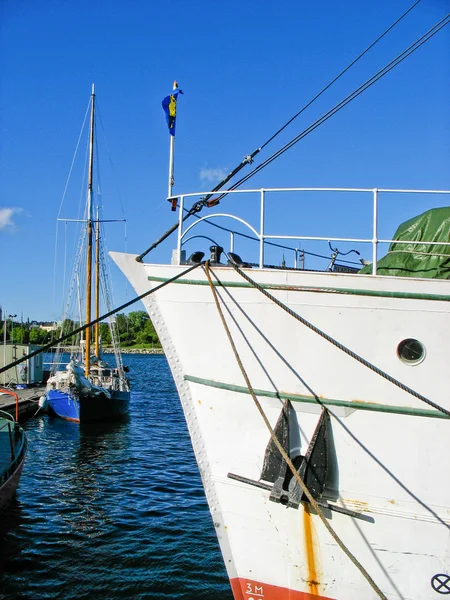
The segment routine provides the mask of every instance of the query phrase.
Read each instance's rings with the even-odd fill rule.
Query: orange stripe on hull
[[[230,581],[235,600],[334,600],[332,598],[306,592],[296,591],[291,589],[259,582],[242,578],[235,578]]]

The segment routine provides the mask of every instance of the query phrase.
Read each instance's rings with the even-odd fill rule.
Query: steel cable
[[[106,319],[157,291],[169,284],[186,275],[204,263],[197,263],[171,278],[165,281],[159,285],[147,291],[131,300],[91,321],[81,326],[62,336],[57,340],[53,341],[26,355],[0,368],[0,373],[12,368],[29,359],[50,349],[65,340]]]
[[[394,59],[364,83],[303,131],[242,178],[230,187],[228,191],[234,190],[239,187],[254,175],[276,159],[309,134],[365,91],[409,56],[443,28],[450,23],[450,12],[422,36]],[[216,206],[225,195],[226,197],[226,191],[209,202],[208,206]]]

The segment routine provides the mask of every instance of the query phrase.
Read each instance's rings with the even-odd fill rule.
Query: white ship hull
[[[450,486],[449,419],[381,377],[294,319],[244,280],[230,267],[211,267],[220,281],[229,285],[216,287],[238,352],[269,422],[274,428],[287,397],[296,413],[290,424],[291,456],[305,454],[323,410],[317,398],[329,409],[334,453],[333,485],[328,485],[324,495],[330,502],[361,513],[359,518],[324,510],[329,523],[370,574],[389,600],[413,600],[438,599],[447,588],[441,585],[450,569]],[[270,435],[246,385],[223,326],[203,266],[144,299],[144,303],[158,333],[178,389],[214,523],[235,599],[298,600],[311,598],[372,600],[378,596],[328,533],[319,518],[303,501],[297,509],[269,500],[270,491],[229,477],[230,473],[258,483]],[[448,410],[450,379],[447,345],[450,338],[450,283],[445,281],[262,269],[251,269],[247,273],[285,305],[382,370]],[[186,267],[137,263],[134,256],[115,253],[111,255],[139,294],[183,271]],[[414,366],[403,363],[397,355],[398,343],[407,338],[417,338],[426,348],[426,359]]]

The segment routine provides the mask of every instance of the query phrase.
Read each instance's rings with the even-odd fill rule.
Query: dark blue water
[[[145,356],[127,355],[124,362],[130,366],[133,390],[130,417],[124,422],[99,425],[78,425],[47,416],[35,417],[25,425],[29,441],[29,450],[16,500],[0,519],[0,598],[43,599],[125,598],[152,599],[232,600],[232,596],[176,390],[164,356]]]

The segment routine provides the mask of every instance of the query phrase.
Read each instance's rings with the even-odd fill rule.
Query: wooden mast
[[[99,209],[97,205],[95,234],[96,246],[96,260],[95,283],[95,318],[98,320],[100,316],[100,242]],[[99,326],[99,322],[97,322],[94,327],[95,351],[95,355],[99,360],[100,356],[100,345]]]
[[[89,156],[88,187],[87,202],[87,238],[86,283],[86,323],[90,323],[91,319],[92,269],[92,254],[93,220],[92,216],[93,184],[93,165],[94,143],[94,123],[95,101],[94,84],[92,85],[91,106],[90,129]],[[85,359],[85,374],[88,378],[90,371],[90,355],[91,335],[90,326],[86,330]]]

